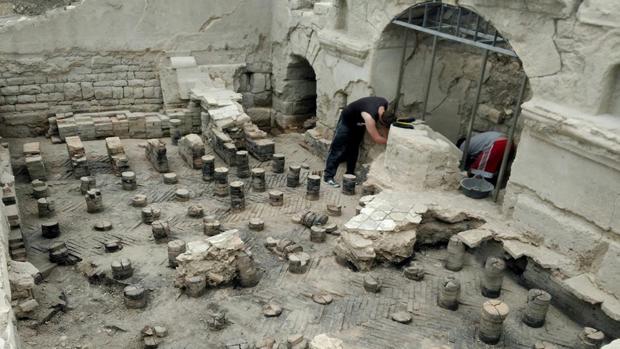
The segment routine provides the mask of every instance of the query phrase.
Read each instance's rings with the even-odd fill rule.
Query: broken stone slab
[[[257,341],[255,344],[255,349],[274,349],[274,347],[276,344],[276,340],[270,337],[267,337]]]
[[[309,349],[344,349],[344,344],[342,340],[336,338],[330,337],[326,334],[320,334],[315,336],[309,344]]]
[[[579,299],[583,301],[594,305],[601,304],[601,310],[608,316],[615,321],[620,321],[620,300],[618,300],[614,297],[600,289],[594,282],[595,278],[593,275],[585,273],[562,281],[562,286]]]
[[[308,343],[304,336],[300,334],[295,334],[287,337],[287,341],[286,343],[287,349],[307,349],[308,345]]]
[[[312,294],[312,299],[315,303],[323,305],[327,305],[332,303],[333,299],[333,297],[329,294],[325,292],[320,292],[318,293]]]
[[[266,317],[276,317],[280,316],[283,310],[281,306],[277,303],[276,303],[272,301],[263,306],[263,315]]]
[[[356,268],[362,271],[368,271],[373,267],[377,256],[374,249],[372,240],[363,237],[357,234],[344,231],[338,239],[334,251],[339,261],[344,261],[352,263]]]
[[[18,302],[11,302],[16,304],[12,306],[15,313],[15,314],[18,319],[25,318],[29,317],[31,313],[39,307],[39,303],[34,299],[29,299],[24,301]]]
[[[494,237],[494,232],[487,229],[481,228],[476,228],[478,229],[473,229],[461,232],[457,235],[462,242],[469,248],[475,248],[479,246],[482,242],[490,240]]]
[[[399,311],[391,314],[391,318],[393,321],[401,323],[406,324],[410,323],[412,321],[412,317],[410,313],[408,312],[403,311]]]

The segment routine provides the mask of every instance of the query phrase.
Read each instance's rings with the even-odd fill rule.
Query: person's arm
[[[367,131],[371,137],[374,142],[378,144],[387,144],[387,138],[382,136],[377,129],[377,126],[375,121],[370,114],[366,112],[362,112],[361,115],[365,122],[365,126]]]

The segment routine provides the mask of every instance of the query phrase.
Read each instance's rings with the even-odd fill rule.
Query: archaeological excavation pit
[[[617,49],[620,8],[611,0],[519,2],[377,1],[174,1],[34,1],[0,1],[0,237],[0,294],[4,300],[0,320],[0,348],[192,348],[255,349],[617,348],[620,335],[620,178]],[[367,132],[354,174],[339,166],[334,187],[323,180],[326,159],[346,106],[367,95],[386,97],[400,121],[390,128],[385,145],[373,144],[371,131]],[[480,199],[460,187],[466,176],[485,176],[487,157],[480,173],[468,168],[467,150],[477,147],[475,134],[500,131],[516,156],[502,155],[492,181],[497,184]],[[464,147],[454,144],[463,135]]]

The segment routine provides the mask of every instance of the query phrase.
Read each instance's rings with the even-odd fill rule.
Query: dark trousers
[[[357,126],[351,127],[344,124],[341,117],[336,128],[334,137],[330,147],[326,162],[326,166],[324,172],[324,179],[327,180],[333,179],[336,174],[339,164],[346,161],[347,165],[347,174],[354,174],[359,153],[359,149],[364,136],[365,130],[364,126]]]

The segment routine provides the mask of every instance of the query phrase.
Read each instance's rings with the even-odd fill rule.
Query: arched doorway
[[[306,121],[315,117],[317,108],[316,75],[310,63],[303,57],[296,55],[292,55],[286,68],[286,72],[285,77],[281,84],[276,89],[274,95],[273,107],[276,113],[275,120],[278,127],[285,130],[302,130],[312,125],[304,125]]]
[[[521,62],[509,43],[489,21],[471,10],[437,1],[432,1],[413,6],[396,17],[385,29],[378,43],[372,73],[372,83],[378,94],[397,100],[398,110],[401,114],[425,120],[427,124],[454,142],[466,135],[465,150],[469,147],[469,140],[473,134],[489,131],[499,131],[519,139],[519,128],[515,127],[522,102],[529,96],[529,91],[524,87],[527,81]]]

